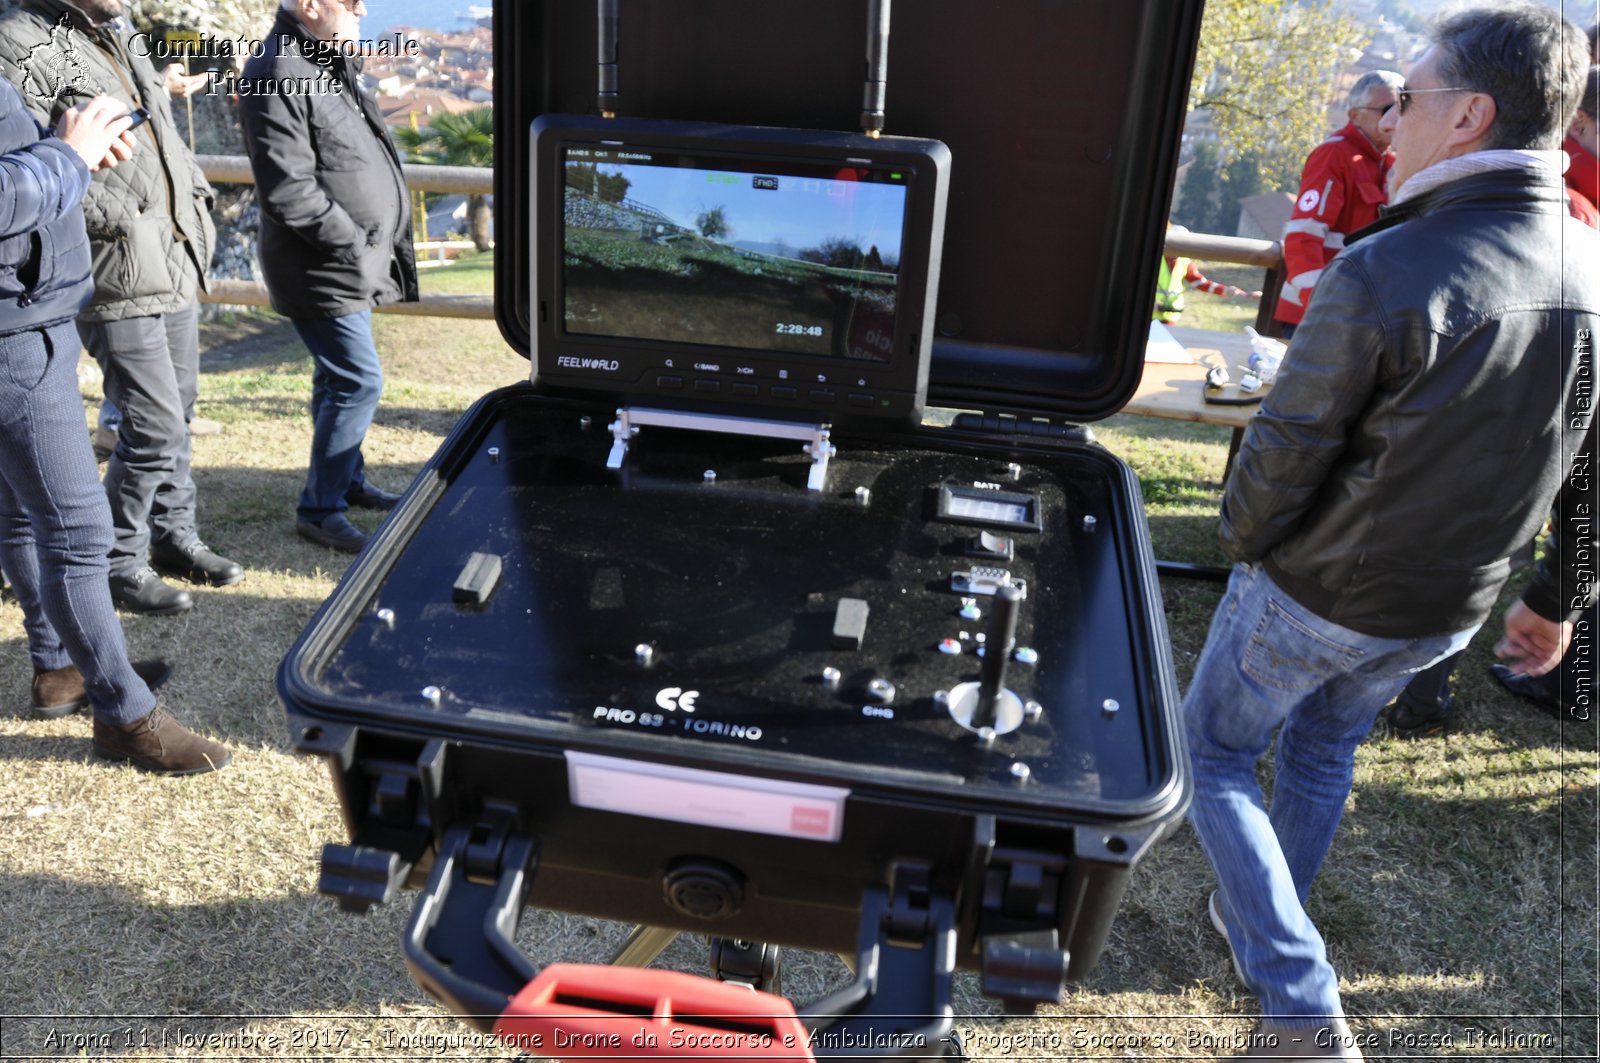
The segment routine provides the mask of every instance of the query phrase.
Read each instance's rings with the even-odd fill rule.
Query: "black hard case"
[[[984,969],[986,991],[1023,1003],[1052,993],[1003,972],[1004,960],[1060,953],[1067,977],[1081,978],[1097,959],[1132,865],[1181,815],[1189,794],[1175,683],[1138,483],[1127,467],[1073,425],[1115,413],[1137,385],[1201,5],[1167,0],[916,0],[894,8],[886,132],[943,140],[954,157],[928,405],[969,411],[951,421],[840,436],[825,491],[808,491],[799,444],[646,428],[620,471],[604,467],[615,403],[517,385],[489,394],[468,411],[286,657],[278,681],[296,747],[328,757],[353,844],[325,857],[323,888],[357,908],[421,883],[448,843],[453,860],[519,839],[538,859],[519,895],[527,904],[631,922],[852,954],[861,946],[863,895],[912,883],[953,912],[957,964]],[[843,130],[860,129],[864,1],[622,0],[619,109],[628,116]],[[538,114],[595,112],[595,6],[569,0],[495,4],[497,313],[507,341],[529,352],[528,127]],[[1017,635],[1040,662],[1013,666],[1007,684],[1043,708],[1040,718],[985,744],[949,718],[934,693],[977,675],[976,624],[960,620],[948,575],[976,563],[964,552],[976,529],[934,519],[937,484],[983,482],[1038,498],[1043,529],[1017,532],[1013,572],[1030,584]],[[574,754],[848,790],[836,842],[575,806],[569,783]],[[498,556],[503,570],[486,604],[456,601],[451,587],[474,552]],[[860,650],[835,649],[829,633],[840,598],[866,600],[871,614]],[[888,715],[862,692],[874,676],[898,687]],[[935,645],[966,631],[965,654],[945,657]],[[828,692],[817,678],[831,664],[841,671],[840,690]],[[699,691],[692,720],[670,692]],[[656,650],[648,668],[634,654],[641,643]]]

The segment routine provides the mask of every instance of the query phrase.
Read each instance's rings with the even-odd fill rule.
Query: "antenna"
[[[890,0],[868,0],[867,66],[863,97],[862,125],[868,136],[877,138],[884,127],[886,87],[890,25]]]
[[[601,115],[606,118],[615,118],[617,111],[618,87],[618,0],[598,0],[597,6],[598,22],[598,107]]]

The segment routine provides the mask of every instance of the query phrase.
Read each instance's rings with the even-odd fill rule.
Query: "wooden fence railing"
[[[1212,262],[1257,265],[1265,270],[1256,328],[1267,334],[1281,284],[1282,248],[1278,242],[1187,232],[1169,232],[1165,246],[1167,253]],[[492,169],[406,163],[403,168],[409,189],[470,194],[493,194]],[[388,304],[376,308],[376,312],[422,316],[493,319],[492,296],[424,294],[418,303]],[[219,279],[210,281],[211,291],[200,296],[203,302],[232,305],[267,306],[269,302],[264,285],[253,281]],[[254,179],[246,156],[199,156],[202,172],[214,183],[252,184]]]
[[[413,190],[477,194],[493,194],[493,173],[491,169],[405,163],[403,168],[408,187]],[[435,317],[493,319],[493,297],[486,295],[449,295],[428,293],[419,302],[386,304],[376,308],[374,312]],[[213,278],[207,283],[210,290],[199,297],[205,303],[264,307],[270,305],[266,289],[259,281]],[[228,184],[254,184],[254,178],[246,156],[198,156],[200,167],[210,182]]]

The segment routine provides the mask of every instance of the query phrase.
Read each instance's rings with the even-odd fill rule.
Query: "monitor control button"
[[[861,408],[872,408],[876,403],[875,397],[869,394],[851,393],[847,397],[847,401],[850,406]]]
[[[751,383],[735,383],[732,388],[732,392],[735,396],[746,397],[753,397],[759,395],[759,389],[758,385]]]
[[[694,390],[698,392],[715,394],[722,390],[722,383],[716,380],[700,379],[694,380]]]
[[[834,402],[836,394],[833,390],[825,388],[815,388],[810,390],[809,395],[811,402],[819,404],[830,404]]]
[[[798,397],[797,387],[782,385],[776,385],[771,388],[771,396],[775,399],[783,399],[792,400]]]
[[[668,375],[659,375],[656,379],[656,384],[658,388],[663,389],[675,390],[682,389],[684,382],[683,377]]]

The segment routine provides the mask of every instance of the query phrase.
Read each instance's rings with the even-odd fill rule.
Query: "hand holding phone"
[[[121,102],[107,96],[98,96],[62,113],[55,134],[82,157],[91,171],[114,165],[131,157],[136,141],[127,133],[131,127],[127,122],[132,116]],[[144,114],[140,121],[148,119],[148,113],[141,110],[133,113]]]

